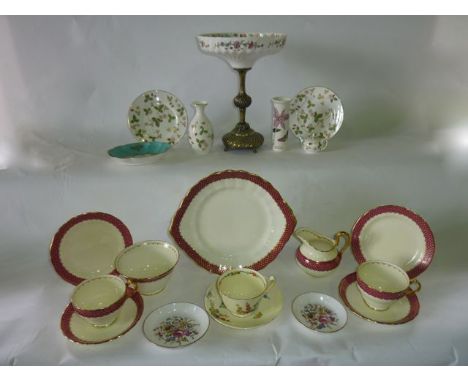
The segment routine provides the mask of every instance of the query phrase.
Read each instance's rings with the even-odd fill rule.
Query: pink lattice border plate
[[[169,232],[178,246],[188,254],[198,265],[211,272],[220,274],[229,268],[220,263],[216,264],[207,260],[204,256],[196,251],[190,242],[190,239],[185,238],[181,230],[181,223],[184,216],[196,196],[206,187],[216,182],[222,181],[226,179],[238,179],[253,183],[261,188],[268,193],[272,200],[278,207],[285,219],[285,223],[284,230],[276,243],[268,253],[259,253],[254,261],[249,264],[236,264],[238,266],[251,268],[255,270],[259,270],[264,268],[276,258],[286,244],[293,232],[296,225],[296,219],[290,207],[283,199],[279,192],[268,182],[259,176],[242,170],[227,170],[214,173],[202,179],[189,190],[175,214],[169,229]]]
[[[61,226],[53,238],[50,247],[50,253],[52,265],[61,278],[74,285],[77,285],[86,279],[75,274],[73,270],[67,268],[61,258],[61,242],[70,229],[80,223],[93,220],[101,220],[111,224],[119,231],[122,236],[124,246],[122,249],[132,244],[133,240],[130,232],[124,223],[113,215],[101,212],[89,212],[73,217]],[[118,274],[115,270],[110,274]],[[117,256],[118,252],[114,255]]]
[[[352,252],[356,260],[360,264],[369,260],[365,250],[362,245],[361,240],[361,234],[367,225],[376,217],[383,214],[398,214],[406,217],[413,221],[419,228],[424,238],[425,246],[424,252],[419,258],[417,262],[410,268],[405,270],[410,278],[413,279],[426,270],[432,261],[435,253],[435,243],[434,236],[428,224],[423,218],[407,208],[395,205],[385,205],[371,209],[359,218],[354,225],[352,231],[351,246]],[[379,259],[378,254],[371,258],[375,260]],[[398,240],[397,236],[394,240]],[[391,261],[387,258],[386,261]]]

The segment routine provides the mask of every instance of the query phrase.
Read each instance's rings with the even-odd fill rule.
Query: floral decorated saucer
[[[137,142],[114,147],[108,151],[108,155],[113,159],[121,163],[133,165],[139,165],[152,163],[159,159],[168,149],[172,147],[169,143],[156,141],[150,142]]]
[[[325,142],[322,148],[326,148],[326,142],[334,136],[339,130],[343,122],[344,114],[342,103],[336,94],[331,90],[324,87],[315,86],[306,88],[299,92],[292,100],[290,106],[290,127],[293,134],[302,142],[312,139]]]
[[[143,331],[146,338],[151,342],[162,347],[175,348],[189,345],[197,341],[204,336],[209,326],[209,318],[207,314],[203,309],[196,305],[188,303],[170,303],[155,310],[146,317],[143,326]]]
[[[297,320],[306,327],[315,331],[326,333],[330,333],[335,332],[343,328],[347,321],[347,314],[345,308],[335,299],[327,295],[321,293],[309,292],[296,297],[292,304],[292,311]]]
[[[208,289],[205,296],[205,308],[210,316],[219,323],[225,326],[237,329],[249,329],[267,324],[276,318],[282,310],[283,304],[283,297],[281,292],[277,285],[276,285],[266,294],[262,298],[256,311],[247,317],[239,317],[232,314],[225,306],[216,288],[216,282],[213,282]]]
[[[64,312],[61,319],[61,329],[63,333],[67,338],[76,343],[89,345],[90,344],[99,344],[111,341],[120,337],[126,333],[134,327],[140,319],[144,308],[142,297],[139,293],[134,293],[131,298],[126,300],[116,321],[109,326],[105,327],[98,327],[94,326],[76,313],[71,302],[67,307]]]
[[[367,320],[382,324],[391,324],[395,325],[399,324],[403,324],[412,320],[418,315],[420,305],[416,294],[407,295],[391,305],[390,308],[384,311],[378,311],[371,308],[365,303],[358,289],[356,279],[356,273],[352,273],[342,279],[339,285],[339,293],[345,305],[355,314]]]
[[[138,141],[156,141],[165,142],[174,145],[183,137],[186,131],[188,123],[188,119],[186,110],[182,102],[174,95],[168,92],[161,90],[151,90],[142,94],[135,99],[131,105],[128,112],[128,124],[131,132]]]

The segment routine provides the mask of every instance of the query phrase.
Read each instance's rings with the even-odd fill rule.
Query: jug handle
[[[334,237],[335,241],[335,246],[336,248],[339,244],[341,238],[344,238],[344,243],[340,250],[339,248],[338,251],[341,255],[346,251],[346,249],[349,247],[351,238],[349,233],[344,231],[340,231],[336,233]]]

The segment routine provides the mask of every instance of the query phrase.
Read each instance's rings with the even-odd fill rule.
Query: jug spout
[[[321,237],[321,236],[309,229],[305,228],[300,228],[295,231],[294,236],[303,244],[307,246],[311,246],[312,248],[312,241],[317,239]]]

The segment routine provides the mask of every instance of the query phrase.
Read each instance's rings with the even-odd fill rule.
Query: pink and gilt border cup
[[[358,289],[365,303],[371,308],[375,310],[382,311],[387,310],[393,303],[406,296],[411,295],[417,292],[421,289],[421,284],[416,280],[410,280],[406,272],[398,266],[387,262],[379,261],[369,261],[361,264],[357,269],[356,276]],[[414,290],[411,286],[415,285]]]
[[[98,327],[106,327],[115,322],[127,298],[131,297],[135,290],[129,287],[120,277],[112,275],[106,275],[89,279],[82,282],[75,288],[71,298],[71,303],[75,312],[92,325]]]

